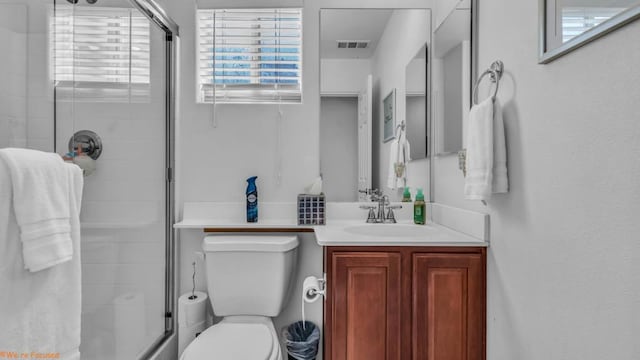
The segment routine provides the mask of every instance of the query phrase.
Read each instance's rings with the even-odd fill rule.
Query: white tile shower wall
[[[394,192],[387,187],[387,182],[390,142],[383,143],[383,108],[382,101],[395,87],[396,91],[396,124],[405,118],[405,67],[425,43],[429,41],[430,17],[429,11],[416,11],[396,10],[392,15],[389,20],[372,59],[374,78],[373,82],[374,88],[373,169],[373,182],[387,193],[391,194],[392,200],[396,201],[402,198],[402,188]],[[412,188],[412,194],[415,194],[415,188],[419,187],[424,190],[425,197],[429,199],[429,159],[422,159],[409,162],[407,170],[408,176],[407,185]]]
[[[47,151],[53,151],[53,92],[52,83],[49,73],[49,60],[48,25],[52,7],[50,1],[38,0],[19,1],[11,0],[0,0],[0,33],[0,47],[4,50],[0,59],[0,72],[2,80],[0,87],[0,147],[9,146],[25,147]]]
[[[640,21],[636,21],[546,65],[538,65],[538,2],[497,0],[479,2],[479,67],[481,71],[497,59],[504,61],[505,69],[498,96],[503,104],[507,141],[510,193],[492,198],[486,206],[463,199],[463,177],[456,167],[455,156],[437,160],[435,198],[438,203],[486,212],[491,217],[491,245],[488,257],[487,359],[503,360],[574,359],[639,359],[640,355],[637,338],[640,331],[640,260],[639,223],[637,218],[640,213],[640,169],[638,165],[640,129],[637,103],[640,98],[640,50],[637,40],[640,36]]]
[[[27,20],[28,7],[23,4],[14,3],[12,4],[0,3],[0,44],[3,54],[0,58],[0,98],[0,147],[26,147],[27,143],[27,93],[26,89],[27,75],[27,53],[29,30]]]

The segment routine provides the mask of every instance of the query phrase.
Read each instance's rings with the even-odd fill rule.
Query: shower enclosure
[[[0,92],[0,147],[22,147],[56,152],[62,155],[85,152],[94,159],[95,171],[86,177],[81,214],[82,304],[82,333],[81,352],[83,360],[111,359],[124,360],[149,357],[174,331],[174,246],[172,226],[174,215],[174,185],[172,171],[174,167],[175,79],[178,28],[153,0],[0,0]]]

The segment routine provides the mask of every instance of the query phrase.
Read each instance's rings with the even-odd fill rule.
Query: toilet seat
[[[232,322],[223,320],[221,323],[212,326],[203,332],[190,344],[186,348],[181,357],[181,360],[222,359],[278,360],[282,358],[278,340],[272,325],[262,321],[258,322]]]

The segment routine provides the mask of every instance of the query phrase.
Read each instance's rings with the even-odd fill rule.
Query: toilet
[[[271,318],[280,313],[288,298],[291,286],[291,280],[297,266],[297,249],[299,242],[297,236],[279,236],[209,235],[203,240],[203,249],[206,255],[207,290],[215,315],[224,318],[218,323],[208,328],[186,347],[180,359],[185,360],[218,359],[278,360],[284,359],[277,333]]]

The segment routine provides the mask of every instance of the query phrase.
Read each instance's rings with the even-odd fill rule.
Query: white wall
[[[356,95],[359,93],[366,81],[366,77],[371,74],[371,63],[370,59],[321,59],[321,95]]]
[[[499,99],[504,105],[504,115],[507,138],[510,192],[490,200],[487,207],[462,199],[462,175],[455,167],[456,158],[441,159],[435,171],[435,198],[437,202],[484,211],[491,215],[491,240],[488,263],[488,360],[589,359],[640,359],[638,340],[640,333],[640,224],[637,217],[640,213],[640,162],[640,122],[637,105],[640,95],[640,47],[636,45],[640,34],[640,21],[635,22],[547,65],[538,65],[538,3],[503,0],[481,2],[479,25],[479,66],[481,71],[497,58],[505,62],[505,72],[500,85]]]
[[[442,93],[444,100],[443,117],[436,119],[438,125],[443,125],[438,129],[441,129],[443,139],[441,151],[446,152],[459,151],[462,147],[462,135],[463,113],[469,110],[463,108],[463,94],[462,89],[468,86],[468,82],[463,81],[462,71],[464,62],[463,57],[463,44],[461,43],[445,53],[442,61],[443,65],[443,89]]]
[[[373,115],[374,122],[373,135],[373,186],[378,187],[388,193],[393,200],[401,200],[402,188],[393,191],[387,187],[388,166],[390,146],[391,142],[383,143],[383,108],[382,101],[395,87],[396,91],[396,124],[406,118],[405,89],[405,72],[406,66],[425,43],[429,41],[430,17],[429,11],[403,10],[396,10],[391,16],[372,59],[372,64],[374,77],[373,82],[373,106],[374,110]],[[407,185],[412,188],[412,194],[415,194],[415,187],[422,187],[426,197],[429,197],[429,168],[429,159],[423,159],[410,162],[407,170],[408,174]]]
[[[358,201],[358,119],[358,97],[322,97],[321,104],[320,139],[322,140],[320,149],[321,157],[321,168],[323,179],[323,189],[328,201],[334,201],[351,202]]]

